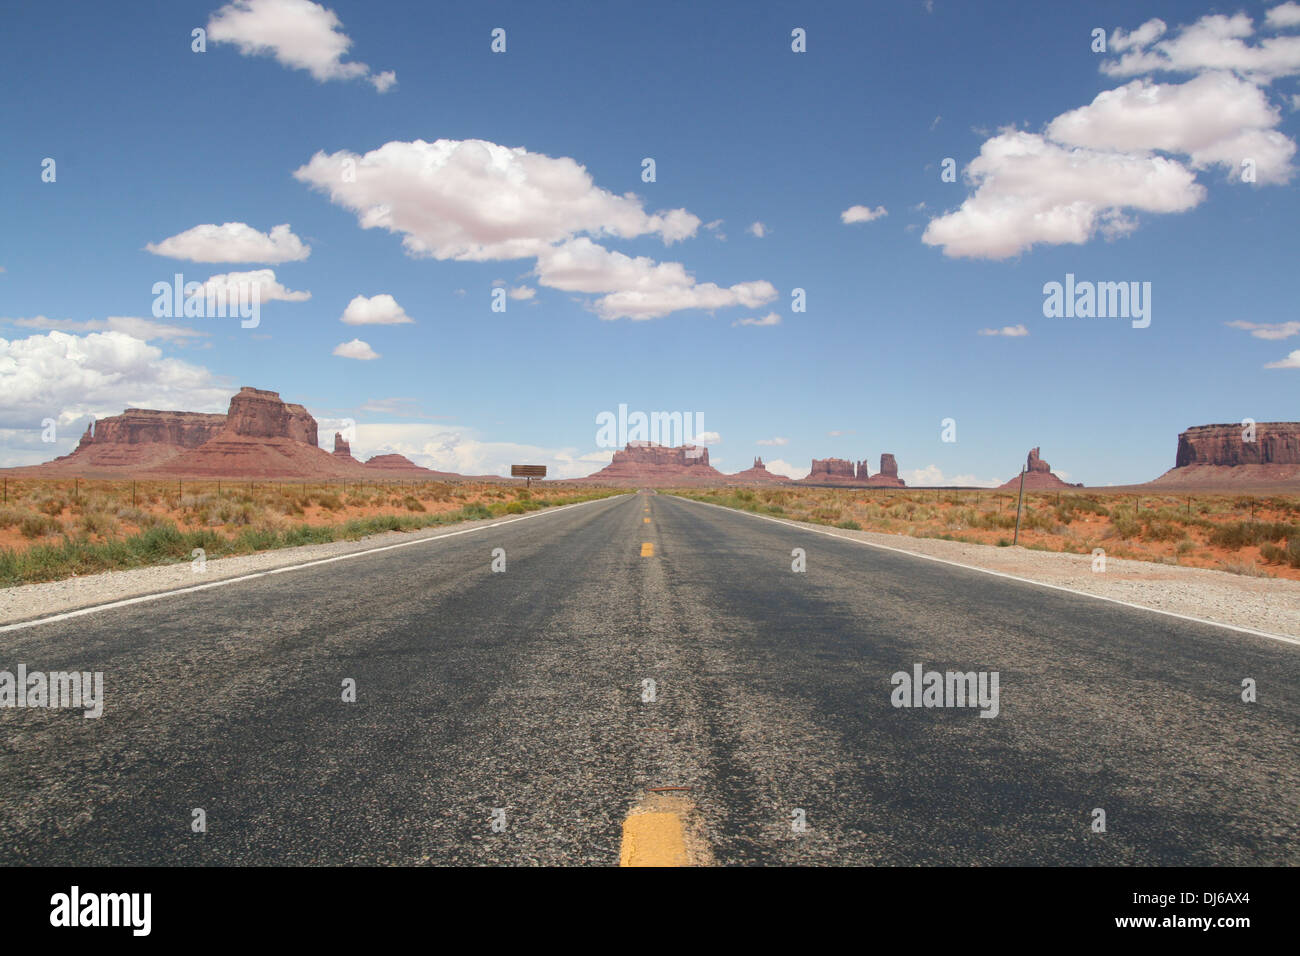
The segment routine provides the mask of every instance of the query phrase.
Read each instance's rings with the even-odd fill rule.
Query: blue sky
[[[1097,484],[1147,481],[1172,466],[1178,432],[1196,423],[1295,420],[1300,337],[1295,290],[1300,4],[841,3],[469,4],[252,0],[243,3],[40,4],[7,8],[0,37],[0,413],[1,465],[34,463],[69,451],[87,421],[133,405],[218,411],[241,384],[273,389],[313,411],[325,433],[353,418],[359,455],[396,451],[434,468],[498,474],[513,461],[545,462],[557,476],[588,474],[609,459],[596,444],[596,415],[618,409],[702,412],[715,465],[737,472],[759,455],[800,476],[812,457],[870,458],[892,451],[909,483],[979,483],[1011,477],[1032,445],[1069,480]],[[266,269],[301,301],[263,301],[256,329],[229,318],[155,318],[153,284]],[[1043,286],[1072,274],[1082,281],[1151,283],[1150,327],[1121,318],[1045,318]],[[341,321],[358,295],[352,314],[411,321],[357,325]],[[521,296],[492,311],[494,281]],[[44,418],[60,422],[55,445],[40,442]],[[941,442],[942,419],[956,419],[957,442]],[[886,214],[845,224],[853,206]],[[192,52],[191,30],[206,29],[206,52]],[[791,51],[793,28],[806,30],[806,52]],[[943,158],[956,160],[956,182],[941,181]],[[793,289],[806,290],[806,312],[791,311]],[[656,182],[642,181],[643,158],[655,159]],[[496,27],[505,29],[505,53],[490,50]],[[1105,31],[1106,53],[1091,50],[1095,28]]]

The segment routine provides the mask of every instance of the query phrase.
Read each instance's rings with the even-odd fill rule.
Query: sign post
[[[547,473],[547,466],[543,465],[526,465],[512,464],[511,469],[511,477],[526,477],[526,488],[531,488],[531,477],[545,478]]]

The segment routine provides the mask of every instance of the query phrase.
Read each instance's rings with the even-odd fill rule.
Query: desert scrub
[[[22,518],[19,524],[19,529],[24,538],[33,539],[62,532],[63,528],[61,522],[46,514],[31,514]]]
[[[402,504],[406,510],[413,512],[424,512],[428,509],[413,495],[408,495],[403,499]]]

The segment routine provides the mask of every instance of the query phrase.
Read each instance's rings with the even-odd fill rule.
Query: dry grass
[[[0,586],[56,579],[70,575],[189,559],[193,548],[203,548],[209,557],[351,538],[388,530],[410,530],[463,520],[512,514],[614,494],[617,490],[555,484],[536,487],[531,493],[520,485],[479,482],[448,483],[410,480],[316,483],[282,482],[171,482],[7,480],[0,505]]]
[[[1235,494],[1155,495],[1082,490],[1054,492],[1026,492],[1017,543],[1032,549],[1087,554],[1102,547],[1109,556],[1300,580],[1300,495],[1251,496]],[[815,523],[873,531],[1004,546],[1015,541],[1017,494],[991,490],[954,491],[915,489],[833,489],[784,486],[752,489],[677,489],[671,493],[728,506]]]

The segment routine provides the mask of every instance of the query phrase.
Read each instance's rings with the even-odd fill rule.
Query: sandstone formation
[[[753,467],[726,477],[729,483],[785,483],[792,480],[786,476],[775,474],[766,469],[761,457],[755,457]]]
[[[1064,481],[1052,472],[1049,464],[1040,458],[1040,447],[1035,447],[1028,452],[1023,488],[1027,490],[1044,490],[1083,487],[1081,483],[1071,484]],[[1001,485],[1000,489],[1016,490],[1020,489],[1021,477],[1017,475]]]
[[[822,484],[843,484],[852,485],[858,483],[857,468],[865,468],[865,462],[861,463],[855,469],[855,463],[849,460],[834,458],[819,460],[814,458],[811,463],[810,474],[801,480],[809,483]]]
[[[709,464],[708,448],[690,445],[670,447],[647,442],[634,441],[627,444],[625,448],[614,452],[612,462],[593,474],[576,480],[639,487],[699,483],[724,484],[727,478]]]
[[[881,472],[873,476],[870,472],[868,459],[856,462],[835,458],[821,460],[813,459],[809,475],[799,481],[816,485],[831,485],[851,487],[905,487],[905,482],[898,477],[895,455],[886,453],[881,455]]]
[[[277,392],[244,387],[231,400],[225,431],[229,434],[257,438],[285,438],[315,446],[318,444],[317,423],[302,405],[284,403]]]
[[[72,473],[103,468],[146,468],[159,465],[179,455],[187,449],[196,448],[221,431],[226,421],[226,415],[128,408],[120,415],[103,418],[89,425],[74,451],[40,467]]]
[[[338,458],[344,459],[349,461],[356,462],[356,459],[351,455],[350,443],[343,439],[341,433],[336,432],[334,438],[334,446],[333,455]]]
[[[868,486],[875,487],[906,487],[905,483],[898,475],[898,468],[895,455],[882,452],[880,472],[876,476],[867,477],[865,461],[860,469],[860,475]]]
[[[1253,436],[1242,424],[1215,424],[1192,427],[1179,435],[1175,467],[1149,484],[1232,489],[1262,486],[1274,486],[1300,481],[1300,422],[1266,422],[1255,424]]]

